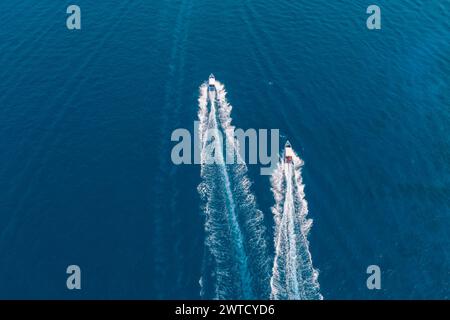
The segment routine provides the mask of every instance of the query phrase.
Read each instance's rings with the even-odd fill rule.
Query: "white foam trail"
[[[321,294],[318,279],[318,271],[313,268],[312,259],[309,249],[308,233],[312,225],[312,220],[307,218],[308,210],[301,173],[303,162],[295,153],[291,164],[285,164],[281,160],[271,177],[272,189],[276,203],[272,208],[275,221],[275,254],[271,282],[271,299],[290,299],[295,300],[306,299],[310,300],[323,298]]]
[[[208,111],[208,94],[206,85],[200,86],[199,109],[198,116],[200,121],[199,128],[199,135],[202,147],[201,156],[202,166],[201,170],[202,182],[197,189],[205,202],[203,208],[205,215],[206,247],[212,257],[212,262],[210,267],[212,274],[203,274],[201,293],[203,298],[229,299],[233,298],[239,299],[268,298],[270,289],[268,285],[269,273],[265,241],[263,235],[265,231],[262,221],[263,217],[262,212],[256,208],[256,201],[250,190],[251,184],[246,175],[246,164],[225,165],[223,147],[218,139],[212,141],[208,134],[208,129],[219,129],[225,137],[226,152],[237,153],[237,146],[231,131],[231,107],[226,100],[226,93],[222,84],[216,80],[216,89],[217,99],[209,103],[210,109]],[[216,159],[221,159],[223,164],[205,164],[209,155],[206,147],[212,143],[215,143]],[[208,294],[205,281],[209,278],[214,284],[213,293]],[[209,271],[204,267],[204,273]]]
[[[235,206],[229,175],[225,164],[218,164],[211,167],[213,165],[206,165],[202,166],[202,176],[207,184],[213,184],[212,188],[223,186],[225,193],[225,203],[212,198],[207,202],[207,218],[213,223],[216,218],[211,215],[221,215],[227,221],[231,240],[230,244],[234,251],[235,259],[228,257],[235,262],[234,268],[238,271],[240,285],[242,292],[242,298],[248,299],[253,297],[252,289],[250,283],[250,276],[245,251],[243,247],[243,237],[236,215],[236,204]],[[223,148],[220,144],[220,140],[216,139],[212,142],[209,137],[205,136],[206,132],[202,132],[208,129],[217,129],[218,125],[216,117],[216,110],[215,101],[210,102],[210,110],[207,122],[205,122],[203,105],[200,106],[201,110],[199,131],[200,130],[203,138],[202,145],[203,146],[201,159],[206,161],[208,156],[206,149],[206,144],[211,143],[215,144],[214,150],[217,152],[216,158],[225,163],[225,159],[223,155]],[[225,287],[221,284],[217,284],[217,291],[218,298],[227,293],[220,291]],[[215,208],[211,208],[212,205],[220,205],[225,212],[216,212]],[[226,274],[222,274],[224,269],[221,269],[218,276],[227,280]],[[231,261],[226,262],[231,264]],[[214,243],[216,239],[211,242]]]

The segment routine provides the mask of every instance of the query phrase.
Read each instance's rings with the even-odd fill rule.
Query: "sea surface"
[[[171,160],[171,132],[182,127],[193,133],[199,110],[199,88],[212,71],[226,89],[232,123],[236,128],[280,129],[282,143],[288,139],[304,164],[301,172],[311,225],[306,246],[324,299],[450,299],[450,2],[446,0],[309,1],[267,0],[179,0],[175,1],[127,0],[71,1],[81,7],[82,29],[77,31],[66,29],[67,1],[0,1],[0,298],[119,299],[198,299],[218,296],[203,296],[205,273],[212,276],[213,292],[217,274],[214,264],[205,263],[212,252],[207,240],[216,226],[209,224],[200,187],[204,181],[199,165],[174,165]],[[260,165],[248,165],[244,180],[251,182],[235,201],[252,200],[235,204],[262,215],[260,241],[268,245],[248,252],[250,261],[269,260],[269,266],[260,279],[270,279],[275,251],[274,195],[270,177],[260,175]],[[366,8],[373,3],[381,7],[382,30],[368,30]],[[66,289],[66,267],[74,264],[81,267],[81,290]],[[366,268],[377,264],[381,270],[381,290],[368,290]],[[222,297],[270,298],[265,287],[249,296],[227,295]],[[241,227],[243,241],[248,237]],[[255,254],[264,250],[265,258]]]

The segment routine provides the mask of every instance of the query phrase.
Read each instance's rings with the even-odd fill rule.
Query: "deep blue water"
[[[284,138],[288,138],[304,160],[303,177],[310,218],[315,221],[308,239],[314,267],[320,271],[319,282],[324,299],[347,299],[450,298],[450,3],[445,0],[375,1],[382,9],[382,30],[371,31],[366,28],[366,8],[372,1],[201,0],[156,1],[76,0],[82,11],[82,31],[68,31],[65,25],[67,2],[47,1],[0,2],[0,270],[0,298],[199,298],[204,242],[204,224],[197,187],[200,182],[200,166],[174,166],[170,159],[172,129],[192,128],[197,116],[198,87],[212,71],[226,86],[234,124],[241,128],[279,128]],[[259,176],[259,166],[248,167],[259,209],[264,211],[268,244],[273,244],[271,207],[274,203],[268,176]],[[82,268],[82,291],[66,290],[66,266],[76,264]],[[366,289],[366,266],[378,264],[382,272],[382,290],[373,291]]]

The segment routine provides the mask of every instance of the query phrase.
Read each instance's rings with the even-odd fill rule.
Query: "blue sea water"
[[[205,236],[204,217],[197,188],[201,180],[199,166],[173,166],[170,157],[171,148],[170,133],[177,128],[192,128],[198,112],[198,88],[212,71],[226,87],[232,110],[233,124],[241,128],[278,128],[304,160],[303,177],[310,218],[315,220],[309,236],[309,247],[324,299],[449,299],[450,290],[450,3],[445,0],[376,1],[382,11],[382,30],[366,29],[366,9],[373,1],[201,0],[156,1],[76,0],[82,11],[82,31],[69,31],[65,26],[67,2],[47,1],[4,1],[0,2],[0,242],[0,298],[148,298],[199,299]],[[267,244],[273,245],[273,217],[270,209],[274,204],[269,177],[259,175],[259,166],[249,166],[248,176],[253,182],[252,191],[265,218]],[[78,264],[82,271],[82,291],[66,289],[66,266]],[[366,289],[366,267],[375,264],[382,269],[382,290]]]

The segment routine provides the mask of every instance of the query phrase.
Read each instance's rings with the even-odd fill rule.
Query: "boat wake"
[[[215,95],[208,94],[208,86],[205,82],[200,88],[199,107],[198,116],[200,121],[198,131],[201,148],[201,182],[198,188],[202,201],[205,223],[205,250],[202,274],[200,281],[202,299],[265,299],[270,297],[270,268],[266,242],[264,237],[265,231],[263,220],[263,214],[257,207],[255,198],[250,189],[251,183],[247,176],[247,168],[245,164],[236,161],[232,164],[226,164],[224,160],[231,156],[238,157],[238,144],[235,140],[231,123],[231,107],[226,98],[226,92],[222,83],[215,81]],[[218,138],[218,134],[224,138]]]
[[[309,243],[307,237],[313,221],[307,218],[308,210],[301,173],[303,162],[291,149],[289,159],[281,160],[271,177],[272,189],[276,203],[272,208],[275,220],[275,254],[271,282],[271,299],[309,300],[322,299],[318,279],[318,271],[313,268],[311,255],[309,249]]]

